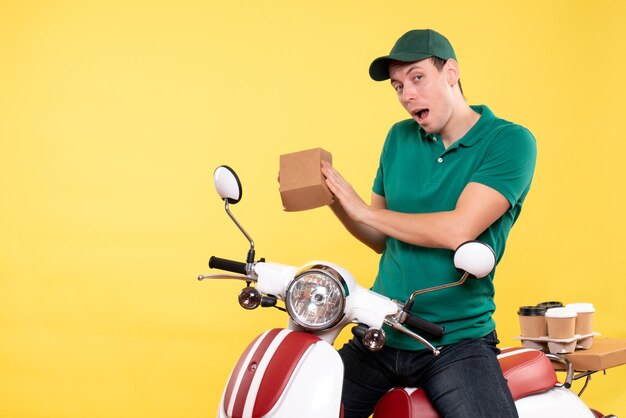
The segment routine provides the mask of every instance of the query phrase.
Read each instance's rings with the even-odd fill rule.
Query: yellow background
[[[515,345],[518,306],[556,299],[566,302],[593,302],[597,309],[596,330],[606,336],[626,338],[624,293],[626,274],[624,205],[626,188],[624,121],[626,10],[623,2],[555,1],[416,2],[318,1],[2,1],[0,12],[0,416],[13,418],[136,417],[213,417],[229,370],[250,339],[268,327],[284,325],[285,317],[276,310],[243,311],[236,303],[239,282],[197,282],[210,255],[243,259],[247,243],[228,220],[211,182],[214,167],[227,163],[238,171],[244,186],[244,200],[233,210],[256,240],[258,255],[274,261],[298,265],[313,259],[328,259],[346,267],[365,285],[371,284],[378,257],[354,241],[325,208],[303,213],[283,213],[276,183],[279,154],[320,146],[332,152],[336,166],[367,200],[383,139],[391,123],[406,117],[388,84],[371,82],[366,71],[372,58],[386,54],[397,37],[411,28],[432,27],[444,33],[456,48],[468,102],[488,104],[496,114],[527,126],[538,139],[539,157],[534,184],[497,274],[497,318],[502,345]],[[611,369],[606,376],[596,375],[584,398],[593,408],[626,416],[626,370]]]

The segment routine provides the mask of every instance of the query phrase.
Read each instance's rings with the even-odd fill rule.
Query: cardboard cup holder
[[[516,340],[521,340],[524,347],[536,349],[544,351],[548,351],[553,354],[573,353],[577,349],[581,349],[586,350],[591,348],[593,342],[593,338],[601,334],[597,332],[593,332],[586,334],[577,334],[570,338],[555,339],[547,336],[535,337],[528,337],[520,336],[513,338]]]
[[[572,353],[577,349],[589,350],[593,343],[593,337],[601,334],[592,331],[593,327],[593,320],[595,309],[591,303],[575,303],[564,306],[561,302],[553,301],[530,306],[521,306],[518,311],[520,326],[521,336],[514,338],[522,341],[523,346],[549,352],[553,354]]]

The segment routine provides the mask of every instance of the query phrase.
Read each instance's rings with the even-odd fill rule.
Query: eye
[[[403,85],[399,83],[397,84],[392,85],[392,86],[396,92],[401,92],[403,88]]]
[[[421,80],[424,77],[420,74],[418,74],[414,76],[414,79],[417,81]]]

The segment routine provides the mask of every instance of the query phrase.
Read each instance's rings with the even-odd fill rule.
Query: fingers
[[[343,191],[346,187],[346,183],[336,170],[331,168],[324,174],[326,178],[326,183],[329,188],[334,195],[339,198],[344,192]]]
[[[331,172],[336,172],[336,171],[329,162],[325,161],[321,161],[321,170],[325,177],[327,177],[333,173]]]
[[[322,161],[321,167],[322,173],[325,176],[327,185],[334,193],[335,186],[337,183],[337,179],[338,173],[327,161]]]
[[[326,183],[331,183],[336,186],[339,186],[343,184],[348,184],[345,180],[333,166],[329,163],[325,161],[322,161],[322,172],[328,181]]]

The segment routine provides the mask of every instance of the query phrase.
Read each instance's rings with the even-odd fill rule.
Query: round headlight
[[[287,288],[285,302],[286,308],[293,321],[307,330],[321,330],[330,328],[337,324],[343,317],[347,293],[347,287],[341,276],[332,268],[322,265],[309,268],[299,273],[292,281]]]

